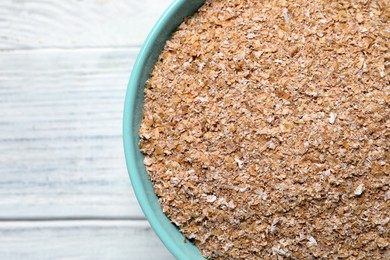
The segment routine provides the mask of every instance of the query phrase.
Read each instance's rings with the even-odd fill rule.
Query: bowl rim
[[[183,249],[178,247],[170,235],[166,228],[162,226],[153,208],[148,199],[148,195],[143,185],[142,175],[137,165],[137,149],[133,148],[138,146],[134,131],[135,124],[134,119],[134,114],[136,110],[136,101],[137,91],[139,87],[139,83],[145,65],[150,57],[150,54],[155,46],[156,41],[161,40],[159,37],[169,23],[169,19],[179,11],[183,6],[189,2],[188,0],[174,0],[165,11],[151,30],[142,47],[133,66],[127,88],[124,106],[123,117],[123,141],[126,163],[128,172],[135,195],[142,210],[153,229],[168,250],[178,259],[193,259]]]

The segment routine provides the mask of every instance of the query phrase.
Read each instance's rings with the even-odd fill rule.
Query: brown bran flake
[[[336,1],[303,1],[208,0],[194,16],[185,20],[167,43],[146,86],[143,120],[139,133],[141,138],[140,147],[145,156],[145,165],[164,212],[181,231],[198,246],[204,256],[217,259],[390,259],[390,206],[389,176],[390,52],[390,6],[388,0]]]

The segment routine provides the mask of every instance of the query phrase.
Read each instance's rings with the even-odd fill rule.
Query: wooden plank
[[[0,50],[22,48],[49,48],[54,47],[61,48],[84,47],[111,47],[115,46],[126,47],[142,44],[147,34],[165,9],[170,5],[171,0],[145,0],[141,1],[129,0],[69,0],[63,1],[41,0],[1,0],[0,5]]]
[[[86,218],[91,217],[144,218],[132,190],[126,170],[122,142],[122,115],[124,98],[131,67],[139,49],[117,49],[16,51],[0,53],[0,199],[0,218],[32,218],[67,217]]]
[[[20,259],[89,259],[135,259],[139,260],[160,259],[175,259],[173,257],[154,233],[151,229],[146,221],[85,221],[81,222],[67,221],[54,221],[50,222],[0,222],[0,251],[1,259],[7,260]]]

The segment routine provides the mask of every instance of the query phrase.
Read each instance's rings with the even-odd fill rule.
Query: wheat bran
[[[387,0],[339,1],[282,1],[208,0],[194,16],[185,20],[167,43],[146,86],[143,121],[139,132],[141,138],[140,147],[145,156],[145,164],[164,212],[181,231],[199,247],[204,257],[216,259],[390,259],[390,190],[389,118],[390,112],[390,51],[390,6]]]

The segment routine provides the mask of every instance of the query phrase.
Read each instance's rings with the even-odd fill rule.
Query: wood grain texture
[[[130,184],[125,164],[122,142],[122,115],[125,92],[131,69],[140,46],[153,25],[172,0],[70,0],[64,1],[42,0],[1,0],[0,5],[0,217],[0,259],[164,259],[174,259],[151,229],[138,205]]]
[[[11,49],[47,48],[98,47],[128,47],[142,44],[147,34],[165,9],[169,6],[171,0],[145,0],[141,1],[129,0],[68,0],[64,1],[42,0],[1,0],[0,5],[0,50]]]
[[[116,259],[114,260],[126,259],[145,260],[162,259],[166,260],[174,258],[162,244],[160,240],[156,237],[146,221],[85,221],[81,222],[63,221],[53,221],[51,222],[16,222],[0,223],[0,255],[2,260],[27,259],[35,260],[54,259],[105,259]]]
[[[0,177],[0,218],[12,218],[87,217],[144,218],[133,193],[126,169],[122,141],[122,115],[124,98],[131,67],[139,49],[86,49],[77,50],[12,51],[0,53]]]

